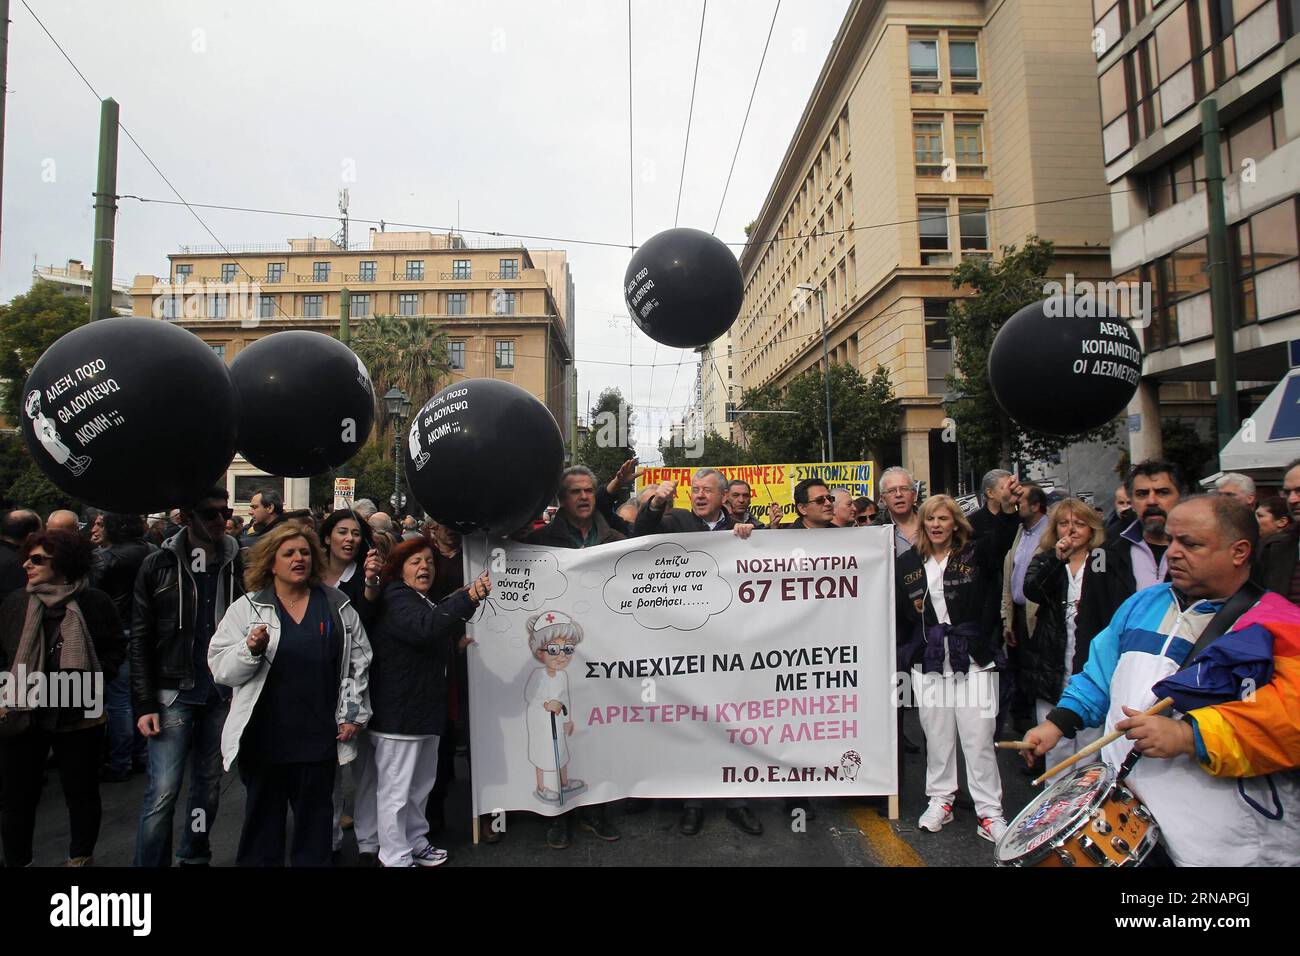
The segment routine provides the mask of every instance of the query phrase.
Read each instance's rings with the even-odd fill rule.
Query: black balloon
[[[141,318],[105,318],[62,335],[38,360],[22,390],[21,428],[31,454],[45,475],[63,491],[97,508],[122,513],[146,513],[189,504],[221,479],[235,452],[237,402],[225,364],[198,336],[162,320]]]
[[[248,461],[269,474],[286,477],[310,477],[349,461],[368,439],[374,419],[374,393],[368,371],[353,351],[331,336],[311,331],[284,331],[269,335],[244,348],[231,364],[230,375],[239,398],[238,450]]]
[[[525,390],[505,381],[478,378],[462,381],[439,392],[421,408],[406,431],[406,482],[423,509],[437,521],[465,534],[479,529],[504,537],[520,529],[550,504],[558,487],[564,459],[563,439],[554,418],[545,406]]]
[[[1135,392],[1141,376],[1141,345],[1127,321],[1107,315],[1097,317],[1093,299],[1057,297],[1029,305],[1015,313],[998,332],[989,354],[988,371],[994,395],[1005,412],[1023,428],[1057,436],[1075,435],[1103,425],[1122,413]]]
[[[624,280],[625,302],[635,322],[652,339],[667,346],[683,348],[703,347],[727,331],[736,319],[743,300],[743,280],[737,259],[725,244],[710,234],[692,228],[674,228],[656,234],[637,249],[626,271]]]

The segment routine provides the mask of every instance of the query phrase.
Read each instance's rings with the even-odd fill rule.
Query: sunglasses
[[[568,644],[548,644],[545,648],[546,653],[553,658],[562,655],[567,656],[572,656],[575,652],[575,646]]]
[[[811,498],[809,499],[809,503],[821,506],[830,503],[834,503],[834,496],[824,495]]]
[[[28,555],[26,560],[34,566],[43,566],[48,563],[51,559],[48,555],[32,553]]]
[[[869,525],[873,519],[874,516],[868,515],[863,515],[856,518],[856,524],[861,525]]]
[[[230,519],[234,514],[233,509],[228,507],[210,507],[212,508],[196,509],[193,513],[202,520],[206,521],[210,521],[220,517],[224,519]]]

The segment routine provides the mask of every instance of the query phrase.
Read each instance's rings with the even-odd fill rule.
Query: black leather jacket
[[[139,571],[148,555],[158,550],[156,546],[142,538],[98,550],[95,554],[93,563],[87,577],[88,586],[103,591],[112,599],[124,627],[129,631],[133,610],[135,582]]]
[[[194,559],[187,529],[170,539],[159,549],[146,558],[136,579],[129,650],[132,704],[136,717],[159,712],[159,690],[189,690],[195,683],[193,659],[197,589],[191,570],[191,563]],[[214,631],[228,607],[244,594],[242,557],[237,542],[228,536],[223,538],[224,549],[219,570]]]

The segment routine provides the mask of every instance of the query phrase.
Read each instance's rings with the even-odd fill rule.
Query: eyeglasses
[[[32,553],[28,555],[26,560],[35,566],[43,566],[50,561],[50,557],[43,554]]]
[[[207,521],[213,520],[220,516],[224,519],[230,519],[234,514],[233,509],[228,507],[209,507],[211,508],[197,509],[192,513],[202,520]]]
[[[809,503],[821,506],[830,503],[834,503],[834,496],[823,495],[808,499]]]
[[[556,657],[562,654],[567,657],[572,656],[575,652],[575,646],[568,644],[548,644],[545,648],[546,653],[552,657]]]
[[[857,516],[856,524],[861,525],[869,525],[875,516],[870,515]]]

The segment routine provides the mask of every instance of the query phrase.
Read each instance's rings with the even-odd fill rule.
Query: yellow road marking
[[[850,816],[863,834],[863,842],[868,852],[884,866],[891,867],[923,867],[927,864],[914,849],[895,833],[889,821],[882,817],[876,810],[869,808],[855,808],[850,811]]]

